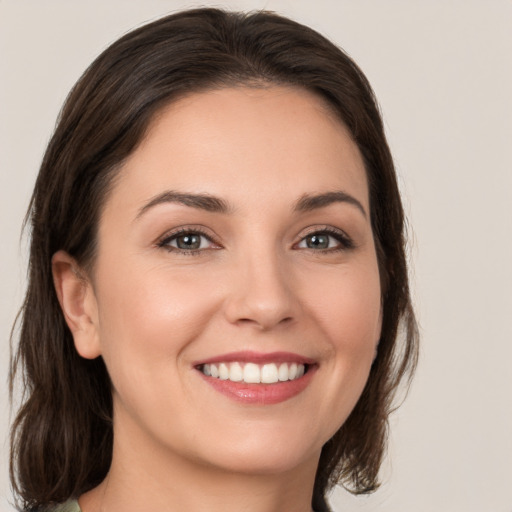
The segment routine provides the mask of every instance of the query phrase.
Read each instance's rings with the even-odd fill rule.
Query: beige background
[[[338,490],[331,499],[336,511],[423,512],[512,512],[512,9],[512,0],[267,0],[203,2],[238,9],[270,8],[314,27],[344,47],[363,68],[374,87],[382,108],[412,227],[413,282],[423,338],[421,363],[410,397],[392,420],[390,459],[384,467],[385,484],[373,497],[353,498]],[[6,440],[9,416],[6,387],[9,329],[22,299],[26,259],[24,246],[19,241],[20,226],[43,151],[66,93],[92,59],[113,40],[135,26],[179,8],[201,5],[185,1],[157,0],[120,0],[100,1],[0,0],[0,374],[2,378],[0,407],[0,511],[10,511]]]

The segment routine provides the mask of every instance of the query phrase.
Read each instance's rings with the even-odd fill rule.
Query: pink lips
[[[245,351],[219,355],[193,364],[200,371],[203,364],[227,363],[231,362],[252,363],[261,365],[269,363],[294,363],[307,365],[308,371],[298,379],[270,384],[251,384],[244,382],[236,382],[209,377],[200,372],[204,381],[217,391],[231,399],[246,404],[270,405],[280,403],[290,399],[301,393],[310,383],[318,367],[314,360],[297,354],[286,352],[261,353]]]
[[[236,361],[241,362],[250,362],[258,364],[292,362],[311,365],[316,362],[312,359],[294,353],[286,352],[261,353],[249,351],[241,351],[239,352],[233,352],[217,356],[194,363],[194,366],[198,366],[203,364],[207,364],[225,362],[232,362]]]

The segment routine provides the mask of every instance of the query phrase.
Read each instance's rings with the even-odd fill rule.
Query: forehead
[[[111,198],[114,202],[117,196],[125,196],[126,205],[135,208],[141,202],[167,189],[189,192],[208,193],[248,205],[256,198],[293,202],[302,194],[342,189],[356,196],[368,209],[368,195],[366,174],[361,156],[348,131],[324,100],[310,92],[297,88],[272,86],[264,88],[235,87],[192,94],[173,103],[161,110],[154,118],[143,141],[123,165]]]

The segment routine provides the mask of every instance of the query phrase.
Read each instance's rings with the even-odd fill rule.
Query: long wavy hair
[[[18,380],[23,389],[23,399],[11,431],[11,482],[23,510],[44,510],[52,504],[76,497],[98,485],[105,478],[111,462],[113,437],[111,384],[102,357],[91,361],[78,356],[58,302],[52,279],[51,259],[56,250],[66,250],[85,269],[94,265],[99,216],[116,174],[144,136],[149,124],[159,110],[187,94],[212,89],[243,85],[259,87],[275,84],[301,87],[323,98],[349,131],[364,160],[369,187],[371,219],[381,278],[383,323],[379,348],[365,388],[352,413],[334,436],[323,446],[314,489],[313,507],[323,509],[325,492],[339,482],[355,494],[373,492],[379,485],[378,473],[386,448],[388,420],[399,383],[411,377],[417,361],[417,329],[409,291],[405,243],[405,221],[394,168],[374,94],[362,71],[342,50],[310,28],[270,12],[236,13],[213,9],[196,9],[167,16],[128,33],[105,50],[85,72],[68,96],[43,160],[27,215],[31,238],[27,293],[16,324],[19,341],[12,352],[10,371],[11,396]]]

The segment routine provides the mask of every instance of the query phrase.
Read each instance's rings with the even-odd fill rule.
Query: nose
[[[297,320],[300,308],[300,303],[292,285],[291,272],[276,254],[264,255],[253,255],[236,264],[236,269],[232,277],[229,295],[225,304],[225,315],[229,323],[252,326],[263,331],[272,329],[279,325],[291,323]]]

